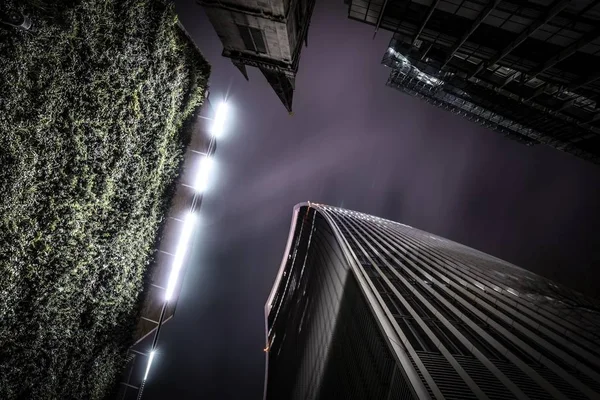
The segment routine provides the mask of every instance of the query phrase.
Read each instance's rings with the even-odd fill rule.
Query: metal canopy
[[[392,69],[388,85],[489,127],[507,136],[528,144],[543,143],[600,164],[600,118],[597,113],[600,94],[600,85],[596,82],[600,77],[600,17],[599,0],[552,0],[546,1],[486,0],[395,0],[349,0],[349,18],[388,30],[395,33],[381,62]],[[411,74],[406,71],[414,66]]]
[[[456,52],[468,39],[487,17],[496,7],[500,2],[500,0],[491,0],[487,5],[479,14],[475,20],[472,24],[470,28],[452,48],[442,66],[442,70],[446,66],[449,60],[453,57]]]
[[[530,25],[516,38],[493,58],[486,62],[481,62],[474,73],[470,75],[471,77],[478,74],[483,68],[496,64],[505,57],[528,38],[532,34],[542,26],[548,23],[552,19],[569,4],[572,0],[557,0],[543,19],[537,20]]]
[[[530,80],[534,78],[545,71],[574,54],[574,53],[593,41],[600,37],[600,26],[593,31],[586,35],[585,35],[566,48],[561,51],[557,54],[549,59],[545,62],[532,70],[528,75]]]

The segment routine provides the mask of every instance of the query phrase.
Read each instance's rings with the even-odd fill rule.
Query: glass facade
[[[501,399],[598,399],[600,393],[600,304],[551,281],[484,253],[402,224],[338,208],[311,203],[296,206],[285,257],[266,307],[266,351],[265,399],[391,399],[406,398]]]
[[[566,0],[537,0],[533,1],[495,0],[347,0],[350,18],[394,33],[381,63],[391,68],[387,85],[465,117],[528,145],[543,143],[596,163],[600,163],[600,109],[597,104],[600,90],[600,2],[593,0],[570,1]]]

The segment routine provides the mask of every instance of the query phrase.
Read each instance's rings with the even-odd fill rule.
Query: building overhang
[[[246,65],[262,69],[295,73],[297,68],[295,70],[292,63],[252,54],[227,49],[223,49],[222,56],[234,60],[239,61]]]

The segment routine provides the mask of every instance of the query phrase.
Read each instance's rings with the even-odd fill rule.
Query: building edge
[[[420,399],[430,399],[431,397],[414,367],[408,355],[400,344],[402,341],[389,321],[385,316],[385,312],[377,298],[377,292],[369,285],[368,281],[358,267],[358,261],[354,255],[346,239],[341,233],[338,225],[327,212],[329,206],[307,201],[296,204],[293,209],[292,222],[283,258],[265,307],[265,374],[263,394],[263,400],[267,400],[269,343],[269,334],[268,319],[272,304],[288,261],[291,255],[291,251],[300,215],[300,210],[304,207],[311,208],[322,215],[332,229],[335,238],[339,244],[351,272],[355,278],[368,306],[372,312],[386,342],[396,360],[403,369],[404,374],[416,395]]]

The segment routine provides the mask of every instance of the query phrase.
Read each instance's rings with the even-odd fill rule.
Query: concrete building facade
[[[600,399],[600,303],[549,280],[482,252],[399,223],[344,209],[313,203],[296,205],[283,261],[265,307],[266,348],[265,399],[311,399],[344,400],[361,399]]]
[[[249,1],[239,0],[197,0],[204,9],[223,45],[223,56],[229,58],[244,76],[248,80],[246,66],[257,67],[265,77],[287,110],[291,113],[295,83],[302,47],[306,44],[309,25],[315,2],[314,0],[253,0]]]

